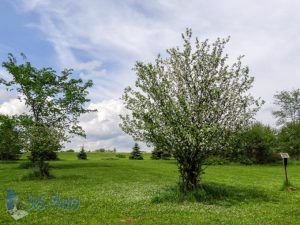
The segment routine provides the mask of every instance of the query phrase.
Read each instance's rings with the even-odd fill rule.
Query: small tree
[[[277,125],[281,125],[285,124],[289,122],[293,122],[294,123],[300,120],[300,89],[295,89],[297,90],[287,91],[282,91],[275,95],[274,96],[275,101],[274,102],[275,105],[279,106],[279,110],[273,111],[273,115],[277,118]]]
[[[71,78],[72,70],[70,69],[63,70],[59,76],[52,68],[46,68],[38,69],[32,66],[26,58],[24,54],[22,54],[25,63],[18,65],[16,58],[10,53],[6,62],[1,65],[8,71],[12,78],[9,82],[1,77],[0,84],[5,85],[9,89],[18,92],[23,99],[29,111],[28,117],[31,119],[32,123],[27,126],[27,148],[31,153],[31,159],[39,165],[41,177],[45,177],[45,170],[48,169],[44,166],[45,155],[49,155],[49,153],[60,149],[60,145],[74,135],[86,136],[78,121],[79,115],[93,111],[85,108],[85,104],[90,101],[87,97],[88,93],[87,89],[93,85],[91,80],[84,83],[82,79],[75,79]],[[43,144],[44,140],[47,145]]]
[[[121,128],[136,140],[145,142],[152,145],[172,149],[173,156],[177,160],[181,177],[182,191],[191,191],[198,186],[204,160],[217,151],[227,151],[226,140],[229,132],[233,132],[240,127],[246,126],[254,116],[263,102],[254,98],[248,92],[255,78],[248,76],[249,71],[248,67],[243,67],[241,62],[242,56],[231,66],[226,65],[228,56],[223,54],[225,45],[229,39],[217,39],[211,46],[208,41],[200,42],[197,38],[194,47],[191,43],[192,32],[189,28],[183,36],[184,46],[182,50],[178,47],[167,50],[168,57],[164,58],[158,56],[154,63],[147,63],[137,62],[134,69],[137,75],[136,88],[127,87],[123,96],[126,107],[131,113],[126,115],[121,115]]]
[[[129,159],[136,160],[141,160],[143,159],[142,154],[140,150],[140,148],[138,144],[136,142],[133,148],[133,151],[131,153],[129,157]]]
[[[83,145],[80,151],[77,155],[77,157],[78,159],[87,160],[87,153],[86,153],[84,148]]]

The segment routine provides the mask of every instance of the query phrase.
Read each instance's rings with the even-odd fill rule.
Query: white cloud
[[[272,97],[278,90],[297,88],[300,81],[298,63],[300,59],[300,28],[298,23],[300,19],[300,2],[295,0],[268,0],[264,1],[254,0],[202,1],[204,0],[181,1],[177,0],[169,1],[162,0],[146,1],[129,0],[125,1],[100,1],[96,0],[82,1],[60,0],[47,1],[33,0],[23,0],[21,9],[28,13],[33,12],[39,14],[39,20],[31,22],[40,30],[56,51],[57,60],[61,67],[71,67],[80,72],[81,77],[94,80],[95,85],[91,91],[91,99],[95,106],[104,110],[88,118],[83,118],[82,123],[89,136],[85,142],[92,146],[111,145],[116,142],[129,146],[132,142],[128,137],[122,136],[117,124],[118,118],[115,114],[121,110],[118,100],[125,86],[133,84],[135,76],[132,70],[135,60],[152,61],[158,53],[164,53],[166,48],[181,45],[180,33],[184,32],[186,27],[192,27],[195,35],[201,39],[232,36],[227,49],[231,60],[241,54],[246,54],[244,62],[250,66],[251,75],[255,76],[255,83],[252,91],[256,96],[260,96],[268,102],[258,114],[257,118],[265,123],[274,124],[274,119],[271,114],[272,108]],[[111,136],[116,139],[106,139]]]
[[[0,105],[0,114],[11,115],[16,115],[21,114],[28,111],[27,110],[24,101],[20,102],[20,100],[18,99],[11,99],[8,101],[4,102],[1,104]]]
[[[77,150],[84,145],[87,149],[91,149],[93,150],[101,148],[110,149],[116,148],[119,151],[130,151],[134,143],[132,139],[127,135],[122,132],[119,126],[120,120],[119,115],[125,113],[126,109],[120,100],[110,99],[98,103],[94,103],[90,104],[89,108],[98,110],[97,112],[93,112],[82,116],[80,124],[86,132],[88,139],[80,138],[74,138],[71,143],[66,145],[66,148],[74,148]],[[148,149],[145,145],[141,145],[144,150]]]

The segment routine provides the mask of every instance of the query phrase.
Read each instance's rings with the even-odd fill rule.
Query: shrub
[[[129,157],[129,159],[136,160],[143,160],[142,154],[139,147],[137,143],[136,142],[133,148],[133,151],[131,153]]]
[[[251,165],[255,162],[253,160],[244,156],[241,156],[238,160],[241,164],[246,165]]]
[[[112,156],[113,157],[104,157],[100,159],[104,160],[119,160],[120,158]]]
[[[82,147],[80,151],[77,155],[77,158],[81,160],[82,159],[83,160],[87,160],[87,154],[84,149],[84,147]]]
[[[126,158],[126,155],[124,154],[116,154],[116,157],[119,158]]]

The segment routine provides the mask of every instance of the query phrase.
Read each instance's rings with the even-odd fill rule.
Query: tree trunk
[[[199,160],[194,159],[189,157],[190,158],[182,158],[180,161],[178,158],[179,165],[179,169],[182,183],[180,184],[183,192],[188,192],[193,190],[197,188],[199,183],[199,179],[201,174],[201,168],[202,162]]]
[[[36,163],[36,164],[38,167],[40,175],[40,178],[45,179],[49,178],[50,177],[49,170],[49,164],[44,162],[43,160],[38,160]]]

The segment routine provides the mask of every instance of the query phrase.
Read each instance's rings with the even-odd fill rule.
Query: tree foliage
[[[22,146],[21,135],[20,130],[18,130],[18,122],[16,118],[14,117],[10,117],[6,115],[1,115],[0,113],[0,160],[13,160],[18,159],[21,153]]]
[[[72,73],[72,69],[64,69],[59,76],[52,68],[46,68],[38,69],[32,66],[30,62],[26,59],[25,55],[22,54],[25,63],[18,65],[16,58],[10,53],[6,62],[3,62],[2,66],[7,70],[12,77],[12,80],[8,81],[0,78],[0,83],[6,85],[10,90],[14,90],[23,96],[26,105],[29,109],[31,114],[30,115],[35,123],[42,124],[49,127],[54,127],[63,130],[65,134],[74,134],[84,136],[84,132],[78,122],[78,119],[81,114],[87,113],[93,111],[84,107],[86,103],[90,101],[87,97],[88,92],[87,89],[93,85],[92,81],[90,79],[88,82],[84,83],[82,79],[75,79],[71,78]]]
[[[288,123],[280,129],[279,134],[278,132],[279,150],[282,152],[287,152],[292,156],[296,158],[300,158],[300,122],[298,121],[293,123],[293,122]]]
[[[125,115],[121,115],[121,128],[136,140],[143,141],[154,146],[172,149],[174,156],[178,162],[181,177],[182,189],[186,192],[197,187],[201,173],[203,161],[210,155],[217,151],[226,151],[226,133],[248,124],[260,107],[262,101],[251,96],[248,92],[252,85],[254,78],[248,75],[249,69],[243,66],[241,61],[242,57],[238,57],[237,61],[230,66],[227,63],[228,56],[224,55],[223,51],[228,39],[218,39],[210,45],[208,40],[201,42],[197,39],[193,47],[191,42],[192,32],[188,29],[183,37],[184,45],[182,50],[178,47],[167,50],[167,58],[158,56],[154,63],[137,62],[134,67],[137,77],[135,88],[126,88],[123,97],[126,107],[132,113]]]
[[[142,154],[140,150],[140,148],[138,144],[136,142],[133,148],[133,151],[131,153],[129,157],[129,159],[136,160],[141,160],[143,159]]]
[[[26,130],[27,141],[26,139],[26,150],[31,151],[31,159],[40,167],[41,177],[48,176],[47,167],[44,162],[47,155],[51,152],[59,150],[63,142],[68,140],[73,135],[77,135],[86,136],[79,123],[78,119],[81,114],[87,113],[93,111],[85,108],[85,104],[90,101],[87,97],[88,93],[87,89],[93,85],[91,80],[84,83],[82,79],[75,79],[71,78],[73,70],[69,69],[62,70],[61,74],[57,74],[52,68],[46,68],[38,69],[32,66],[23,53],[24,64],[18,64],[16,58],[10,53],[7,60],[1,64],[13,78],[10,80],[0,79],[0,83],[6,86],[10,90],[15,91],[20,94],[19,99],[24,101],[29,111],[28,117],[33,123],[27,123]]]
[[[80,151],[77,155],[77,157],[78,159],[87,160],[87,153],[86,153],[84,148],[83,145]]]
[[[235,144],[233,147],[236,155],[232,155],[232,158],[236,158],[243,161],[243,160],[247,159],[254,163],[261,164],[268,163],[276,160],[275,154],[277,145],[277,139],[275,130],[268,126],[266,126],[260,123],[255,123],[240,132],[236,133],[235,137]]]
[[[294,89],[296,90],[288,91],[282,91],[274,95],[274,100],[275,98],[274,104],[278,106],[280,110],[277,110],[273,111],[273,115],[277,118],[277,124],[280,125],[287,124],[285,123],[291,122],[296,123],[294,122],[299,121],[300,117],[300,89]]]
[[[166,149],[160,149],[156,147],[155,147],[152,152],[151,155],[151,159],[157,160],[161,159],[165,160],[169,160],[170,159],[172,155],[170,150]]]

